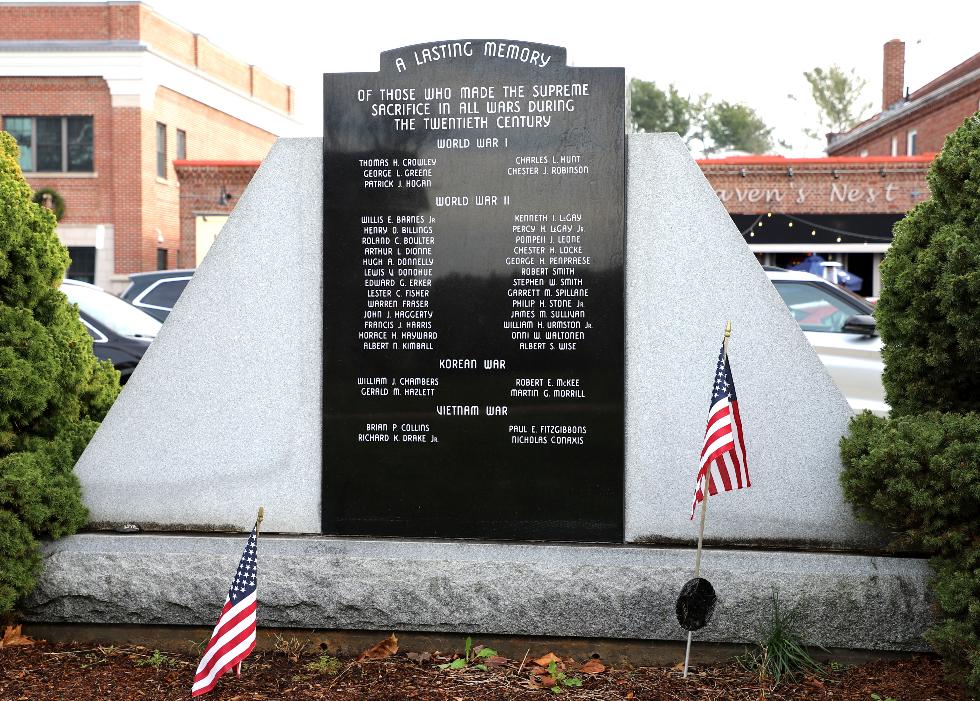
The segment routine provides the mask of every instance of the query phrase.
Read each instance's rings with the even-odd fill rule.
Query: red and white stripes
[[[256,641],[256,595],[254,591],[234,605],[227,599],[218,622],[203,655],[196,673],[192,690],[192,696],[197,696],[211,691],[217,683],[219,677],[237,665],[253,651]]]

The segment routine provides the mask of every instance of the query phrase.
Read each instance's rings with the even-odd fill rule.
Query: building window
[[[167,175],[167,158],[166,135],[166,125],[158,122],[156,125],[156,171],[157,177],[166,179]]]
[[[95,247],[83,247],[69,246],[68,251],[70,259],[70,265],[65,275],[66,278],[94,284],[95,280],[96,251]]]
[[[911,156],[917,154],[917,130],[910,130],[907,134],[907,155]]]
[[[869,151],[866,149],[863,149],[860,153],[860,157],[864,158],[869,156]]]
[[[177,128],[176,133],[176,160],[186,160],[186,131]]]
[[[898,141],[897,137],[892,137],[891,142],[891,150],[890,155],[894,157],[898,155]]]
[[[66,117],[5,117],[4,127],[16,140],[20,150],[20,167],[23,172],[94,172],[93,143],[93,116],[70,116]]]
[[[168,249],[158,248],[157,251],[157,270],[168,270]]]

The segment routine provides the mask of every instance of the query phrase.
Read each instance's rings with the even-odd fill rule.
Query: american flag
[[[256,601],[257,564],[256,560],[257,530],[253,528],[244,550],[220,616],[197,669],[192,690],[192,697],[204,694],[214,689],[220,676],[237,666],[239,672],[241,663],[254,649],[256,641]]]
[[[706,476],[710,474],[709,495],[717,495],[719,485],[726,491],[751,487],[747,463],[742,426],[735,389],[728,358],[723,344],[717,364],[706,432],[700,460],[696,489],[691,511],[692,520],[699,503],[703,501]]]

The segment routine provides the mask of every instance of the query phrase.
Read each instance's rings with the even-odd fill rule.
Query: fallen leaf
[[[408,659],[418,663],[422,663],[430,661],[432,657],[431,653],[427,652],[417,653],[411,652],[407,654]]]
[[[626,699],[633,699],[634,697],[634,692],[630,691],[632,692],[628,692],[626,696]]]
[[[485,660],[486,664],[491,667],[501,667],[507,665],[512,661],[510,659],[502,656],[492,656]]]
[[[604,672],[607,668],[597,659],[591,659],[584,664],[583,664],[579,671],[588,674],[598,674]]]
[[[0,648],[21,645],[33,645],[36,641],[28,637],[21,634],[22,625],[19,624],[15,626],[6,626],[3,636],[0,640]]]
[[[534,663],[542,667],[546,668],[551,662],[559,663],[561,662],[560,658],[556,656],[552,651],[543,656],[535,660],[534,659]]]
[[[385,659],[397,653],[398,649],[398,642],[396,637],[393,633],[388,637],[360,654],[356,661],[360,662],[368,660],[378,660]]]

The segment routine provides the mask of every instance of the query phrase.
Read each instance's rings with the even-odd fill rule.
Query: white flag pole
[[[711,473],[709,468],[706,472],[706,478],[703,493],[698,540],[697,544],[694,579],[700,576],[703,539],[705,525],[707,504],[711,485]],[[683,673],[683,678],[687,676],[689,665],[690,652],[693,632],[688,631]],[[723,355],[727,364],[729,338],[731,333],[731,322],[727,321],[723,343]]]

